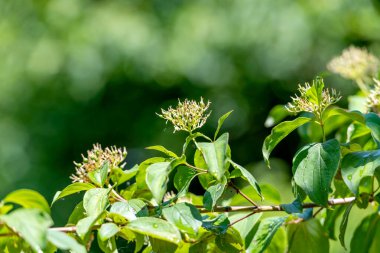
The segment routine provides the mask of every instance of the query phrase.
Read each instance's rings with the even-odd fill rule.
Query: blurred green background
[[[230,132],[234,161],[256,168],[256,176],[284,182],[277,187],[289,193],[290,172],[289,163],[298,146],[297,134],[292,135],[272,154],[279,159],[271,172],[262,166],[261,145],[269,130],[264,127],[265,119],[272,105],[289,102],[289,96],[295,92],[296,86],[326,71],[326,63],[350,44],[367,47],[376,55],[380,55],[380,28],[379,1],[313,0],[241,0],[235,1],[199,0],[147,1],[55,0],[13,1],[0,0],[0,197],[17,188],[30,188],[39,191],[50,201],[56,191],[70,183],[69,176],[74,170],[72,160],[81,161],[80,154],[91,148],[92,144],[98,142],[105,146],[109,145],[126,146],[129,153],[127,161],[130,167],[151,155],[144,147],[159,144],[178,151],[185,136],[181,133],[172,134],[173,129],[154,114],[176,102],[178,98],[209,99],[212,103],[212,114],[204,132],[211,133],[215,127],[218,117],[229,110],[235,110],[224,129]],[[356,92],[355,84],[337,77],[326,75],[326,86],[337,88],[344,96]],[[72,198],[57,204],[52,210],[57,224],[62,226],[73,206]]]

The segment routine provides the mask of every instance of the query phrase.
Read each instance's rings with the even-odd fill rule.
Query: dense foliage
[[[147,147],[158,154],[130,168],[124,163],[128,150],[114,147],[104,148],[97,144],[77,163],[71,184],[55,195],[52,204],[66,197],[79,192],[85,192],[82,199],[72,211],[65,227],[53,227],[49,204],[40,194],[32,190],[20,189],[10,193],[2,199],[0,206],[0,251],[5,252],[54,252],[58,249],[74,252],[88,252],[95,241],[103,252],[265,252],[329,252],[329,241],[338,239],[343,247],[347,247],[345,233],[353,206],[371,212],[356,229],[350,244],[351,252],[378,252],[379,246],[375,238],[380,234],[379,214],[380,150],[379,83],[376,79],[379,61],[365,50],[357,48],[350,48],[328,65],[330,70],[356,81],[361,91],[351,98],[350,111],[333,105],[341,99],[339,92],[327,89],[321,76],[299,87],[299,92],[288,105],[275,107],[270,113],[267,124],[274,126],[270,135],[266,137],[262,149],[264,159],[270,167],[270,154],[281,141],[297,128],[306,143],[293,157],[292,184],[294,199],[293,203],[263,204],[264,199],[269,201],[275,198],[271,185],[261,189],[259,183],[251,173],[232,157],[234,153],[229,146],[229,134],[221,132],[223,124],[232,112],[228,112],[219,118],[215,133],[210,137],[198,131],[208,121],[210,102],[188,100],[180,101],[176,107],[163,110],[158,115],[174,125],[174,131],[185,131],[187,135],[180,155],[160,145]],[[197,179],[203,188],[203,196],[192,193],[189,187]],[[240,179],[247,181],[247,187],[241,189],[235,182]],[[336,220],[342,216],[339,233],[335,231]],[[264,212],[272,212],[276,215],[262,216]],[[282,120],[291,115],[296,117],[288,121]]]

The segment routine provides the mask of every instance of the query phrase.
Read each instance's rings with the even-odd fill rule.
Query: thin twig
[[[232,226],[237,223],[251,216],[257,212],[252,212],[247,215],[243,217],[242,217],[235,221],[229,224],[229,226]]]
[[[234,190],[235,188],[235,191],[243,197],[253,205],[256,207],[258,207],[258,205],[249,197],[238,188],[232,183],[230,183],[230,185]]]
[[[198,171],[207,173],[208,171],[204,169],[200,168],[199,168],[188,163],[185,164],[185,165],[190,168],[194,169]]]
[[[313,215],[313,217],[316,217],[324,208],[325,207],[320,207]]]

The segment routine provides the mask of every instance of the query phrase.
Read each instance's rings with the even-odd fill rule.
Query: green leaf
[[[271,241],[271,242],[265,251],[267,253],[282,253],[286,252],[287,246],[287,236],[284,227],[280,227],[275,234]]]
[[[77,225],[76,226],[77,229],[76,232],[81,239],[87,241],[86,239],[88,239],[88,235],[91,233],[92,229],[96,222],[100,219],[103,214],[103,213],[98,214],[100,215],[95,215],[84,218],[78,221]]]
[[[313,119],[309,118],[303,117],[299,117],[292,121],[285,121],[279,124],[273,128],[270,135],[265,138],[264,143],[262,149],[263,156],[266,163],[268,167],[270,167],[269,158],[270,154],[277,145],[277,144],[294,130],[299,127],[311,121]]]
[[[67,196],[82,191],[86,191],[94,188],[96,187],[92,184],[88,183],[82,183],[78,182],[69,185],[62,190],[63,191],[58,191],[55,195],[53,199],[52,204],[53,205],[57,200]]]
[[[212,219],[203,220],[203,222],[202,227],[205,228],[205,229],[217,234],[225,234],[230,225],[230,222],[227,216],[223,213]]]
[[[188,189],[192,180],[198,175],[196,170],[195,172],[195,170],[185,166],[180,166],[177,171],[174,177],[174,185],[175,187],[178,191],[178,197],[182,197],[184,195],[188,192]]]
[[[226,179],[224,179],[223,182],[217,183],[216,185],[210,186],[207,190],[204,195],[203,202],[204,207],[208,210],[211,211],[217,202],[217,201],[222,195],[224,191],[226,184]]]
[[[97,235],[97,240],[99,247],[102,251],[102,252],[107,253],[118,253],[118,251],[115,238],[113,237],[106,240],[101,240],[100,237],[99,232]]]
[[[103,241],[107,240],[115,235],[119,232],[119,228],[116,224],[112,223],[103,223],[98,231],[98,238],[102,241]]]
[[[230,227],[225,234],[217,235],[215,239],[215,242],[219,249],[224,252],[232,253],[236,253],[243,252],[244,250],[244,243],[238,231],[232,227]]]
[[[260,187],[258,183],[251,173],[243,167],[237,164],[231,160],[229,160],[231,164],[235,169],[240,171],[242,175],[241,177],[247,181],[248,181],[250,185],[254,188],[258,195],[262,198],[262,195]]]
[[[324,229],[327,231],[330,239],[336,240],[335,231],[335,226],[336,222],[339,217],[343,212],[345,210],[345,206],[343,205],[339,205],[337,206],[331,207],[331,209],[326,209],[326,216],[324,221],[323,224]]]
[[[136,175],[136,181],[137,189],[141,191],[146,191],[148,187],[146,183],[146,171],[149,166],[155,163],[168,161],[168,160],[162,157],[154,157],[146,160],[139,164],[138,171]]]
[[[18,233],[35,251],[39,252],[43,252],[47,245],[47,233],[48,229],[53,223],[50,217],[44,212],[40,210],[36,209],[18,209],[6,215],[0,216],[0,220],[3,222],[14,231]]]
[[[150,236],[149,240],[152,246],[152,250],[154,251],[148,251],[151,253],[175,253],[178,247],[177,245],[167,241],[158,239],[151,237]],[[180,251],[178,252],[182,252],[184,251]]]
[[[37,192],[33,190],[25,189],[19,189],[8,194],[3,200],[4,203],[14,203],[26,208],[36,208],[48,213],[50,213],[50,210],[49,205],[45,198],[40,194]]]
[[[270,111],[265,121],[264,126],[268,128],[271,127],[272,127],[277,124],[285,118],[291,114],[286,108],[284,105],[275,105]]]
[[[161,203],[163,197],[167,190],[168,176],[172,169],[171,163],[169,162],[159,162],[151,165],[147,168],[146,179],[146,183],[150,191],[152,192],[153,196],[158,203]]]
[[[120,168],[114,168],[111,173],[111,179],[116,185],[120,185],[134,177],[138,172],[139,168],[138,164],[137,166],[136,164],[133,168],[125,170],[123,170]]]
[[[158,239],[166,241],[177,244],[181,241],[181,237],[180,233],[176,227],[170,223],[164,220],[152,217],[142,217],[134,220],[127,224],[127,228],[135,232],[139,233]]]
[[[187,138],[186,137],[185,144],[183,146],[183,152],[181,153],[185,154],[187,147],[191,141],[195,141],[197,139],[195,138],[201,137],[211,142],[212,140],[210,138],[203,134],[199,132],[198,132],[190,134]]]
[[[168,207],[163,209],[162,211],[164,218],[177,227],[182,232],[194,235],[197,234],[199,229],[202,225],[202,217],[200,213],[197,208],[192,205],[188,203],[179,203],[175,205],[170,207]]]
[[[293,169],[295,183],[308,195],[311,200],[317,204],[324,206],[328,206],[328,196],[332,180],[334,177],[338,168],[340,159],[340,149],[339,142],[335,138],[324,143],[316,143],[304,147],[299,151],[298,151],[293,160]]]
[[[104,187],[103,186],[107,178],[108,173],[110,164],[109,165],[109,161],[108,160],[104,162],[101,167],[95,170],[89,172],[88,175],[89,179],[95,184],[100,187]]]
[[[55,230],[48,230],[47,237],[49,241],[57,247],[62,250],[69,250],[74,253],[85,253],[87,252],[84,246],[80,244],[72,237],[63,232],[62,232]]]
[[[288,246],[288,253],[314,253],[329,252],[329,241],[327,236],[320,223],[317,219],[311,219],[307,221],[294,224],[290,224],[287,226],[288,238],[289,241]]]
[[[199,142],[198,145],[201,151],[208,168],[209,173],[218,180],[221,180],[226,170],[226,157],[228,142],[228,133],[224,133],[214,142]]]
[[[267,218],[261,221],[258,228],[256,233],[253,238],[252,242],[249,245],[247,252],[252,253],[259,253],[264,252],[264,251],[269,245],[271,241],[277,230],[281,227],[284,222],[286,218],[284,217],[270,217],[272,218]]]
[[[344,213],[340,226],[339,240],[342,246],[346,249],[345,242],[345,236],[348,220],[349,215],[353,206],[354,206],[355,202],[351,202],[347,207]]]
[[[214,141],[215,141],[222,126],[224,122],[229,116],[233,111],[233,110],[230,111],[221,116],[218,120],[218,125],[214,135]]]
[[[68,224],[72,224],[73,225],[77,224],[78,221],[82,219],[86,216],[85,213],[86,212],[83,206],[83,201],[80,201],[75,207],[73,211],[72,211],[68,221]]]
[[[371,129],[372,134],[373,138],[378,142],[379,145],[380,139],[380,117],[375,113],[369,113],[365,115],[365,122],[367,127]]]
[[[99,188],[95,188],[90,190],[86,192],[83,199],[83,203],[84,209],[85,209],[88,216],[97,216],[104,211],[107,207],[109,203],[108,197],[110,190],[110,189]]]
[[[124,217],[125,219],[130,221],[136,219],[136,212],[128,203],[124,202],[116,202],[112,204],[109,212],[112,214],[113,213],[118,214]]]
[[[375,239],[376,231],[379,231],[380,222],[380,217],[378,213],[373,213],[375,214],[370,215],[363,219],[361,223],[356,229],[353,235],[353,239],[351,241],[350,247],[352,253],[366,253],[370,252],[371,246],[375,243],[373,242],[378,240],[378,236]],[[372,251],[374,252],[378,252],[378,248],[377,251]]]
[[[297,199],[292,202],[293,203],[287,204],[282,204],[280,205],[283,210],[287,213],[289,214],[296,213],[302,213],[303,211],[302,201],[300,201],[297,197]]]
[[[258,213],[250,216],[236,223],[235,222],[240,219],[248,215],[250,213],[245,212],[241,213],[240,212],[229,216],[232,226],[233,227],[238,231],[243,239],[244,239],[246,247],[248,247],[252,240],[254,235],[255,229],[256,224],[258,223],[260,218],[262,217],[262,213]]]
[[[200,168],[208,171],[208,167],[200,150],[197,149],[195,152],[194,157],[194,165],[198,168]],[[198,177],[199,181],[204,189],[207,190],[207,188],[213,183],[211,182],[215,182],[215,178],[208,173],[204,173],[206,174],[200,174]]]
[[[178,158],[178,156],[173,152],[160,145],[154,145],[156,146],[151,146],[144,148],[150,150],[154,150],[159,151],[170,157],[174,158]]]
[[[366,177],[373,177],[376,170],[380,165],[380,150],[375,150],[373,151],[365,151],[348,153],[342,160],[341,168],[342,176],[346,184],[351,191],[356,195],[358,194],[359,186],[361,181]]]
[[[365,123],[365,118],[361,112],[357,111],[349,111],[342,108],[336,107],[331,107],[331,109],[329,109],[324,113],[323,117],[323,121],[325,121],[332,117],[337,115],[346,117],[347,118],[353,121],[356,121],[363,124]]]

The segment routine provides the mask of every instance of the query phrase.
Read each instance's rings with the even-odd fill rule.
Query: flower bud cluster
[[[367,107],[370,111],[371,109],[375,112],[379,113],[380,111],[380,81],[375,79],[375,85],[373,89],[370,92],[367,98]]]

